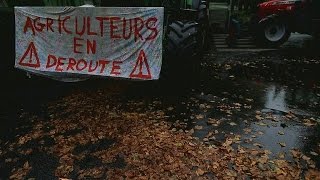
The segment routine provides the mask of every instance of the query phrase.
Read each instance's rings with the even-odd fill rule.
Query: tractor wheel
[[[170,79],[175,81],[178,80],[184,84],[184,80],[197,79],[195,78],[200,72],[195,72],[196,68],[200,64],[200,60],[196,57],[201,55],[200,54],[203,45],[201,43],[202,36],[199,23],[192,21],[173,21],[168,27],[167,34],[166,57],[163,63],[161,74],[162,79]],[[188,78],[189,75],[194,76],[193,78]]]
[[[201,44],[202,42],[202,35],[200,29],[200,27],[198,23],[194,21],[185,21],[187,22],[179,21],[173,21],[168,27],[167,37],[168,39],[168,45],[167,49],[169,56],[174,57],[192,57],[198,55],[203,45]]]
[[[289,29],[287,23],[286,25],[285,21],[277,18],[268,18],[268,19],[264,21],[259,24],[260,27],[258,33],[258,41],[262,43],[264,45],[271,47],[277,47],[281,45],[285,42],[287,41],[290,36],[291,33]]]

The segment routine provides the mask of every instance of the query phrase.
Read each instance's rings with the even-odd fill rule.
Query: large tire
[[[191,79],[186,76],[188,75],[196,75],[199,73],[194,72],[195,68],[200,64],[200,61],[195,57],[200,56],[200,51],[202,47],[199,45],[201,37],[200,24],[194,21],[175,21],[168,25],[167,35],[166,54],[163,64],[161,72],[161,79],[166,80],[171,80],[177,82],[184,82],[180,80],[187,79]]]
[[[193,21],[182,20],[174,21],[168,25],[167,32],[166,57],[166,62],[163,63],[163,67],[161,73],[161,77],[164,79],[174,76],[180,79],[181,74],[185,77],[182,79],[198,79],[197,77],[200,71],[200,61],[203,50],[208,48],[209,23],[208,8],[208,4],[206,0],[193,0],[192,9],[198,10],[198,18]],[[185,76],[186,74],[193,76],[192,78],[186,78]],[[171,74],[178,71],[178,76]]]
[[[278,18],[274,17],[270,17],[265,20],[259,23],[258,34],[258,42],[262,45],[270,47],[277,47],[281,45],[285,42],[287,41],[290,36],[291,33],[287,24],[285,20]]]
[[[192,57],[199,54],[199,52],[202,48],[200,44],[199,44],[201,40],[201,35],[199,23],[198,23],[194,21],[173,21],[168,27],[167,37],[168,39],[168,45],[167,49],[169,56],[182,57]]]
[[[198,18],[194,21],[175,21],[168,25],[167,38],[168,36],[168,46],[167,50],[169,55],[172,55],[180,57],[183,56],[191,57],[189,56],[199,55],[206,46],[208,42],[209,22],[209,16],[208,5],[207,0],[193,0],[192,8],[198,10]]]

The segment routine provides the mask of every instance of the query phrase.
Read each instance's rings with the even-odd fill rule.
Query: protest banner
[[[153,80],[158,79],[161,70],[162,58],[163,22],[163,7],[143,7],[131,8],[109,7],[15,7],[16,36],[16,54],[15,67],[30,72],[45,75],[50,77],[55,76],[63,78],[62,74],[66,75],[70,74],[75,75],[92,75],[117,77],[146,80]]]

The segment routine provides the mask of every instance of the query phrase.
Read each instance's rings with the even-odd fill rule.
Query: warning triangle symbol
[[[133,70],[130,75],[131,78],[150,79],[151,79],[150,67],[149,66],[148,61],[145,54],[143,50],[141,50],[137,59],[137,61]],[[146,68],[147,74],[143,74],[143,66],[147,67]]]
[[[40,67],[40,61],[37,53],[36,48],[33,42],[31,42],[19,62],[19,65],[24,66],[36,68]]]

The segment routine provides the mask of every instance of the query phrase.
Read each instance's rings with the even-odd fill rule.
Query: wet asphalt
[[[218,146],[228,137],[235,135],[239,136],[239,144],[246,147],[267,149],[271,151],[273,157],[284,156],[285,159],[292,161],[289,150],[296,149],[311,157],[316,163],[316,167],[320,168],[320,127],[316,122],[320,122],[320,42],[316,42],[309,36],[295,34],[289,41],[279,49],[275,50],[258,52],[253,51],[217,52],[212,45],[201,60],[201,67],[199,73],[195,74],[187,70],[172,73],[168,79],[150,82],[120,80],[114,79],[94,79],[74,84],[58,82],[39,77],[26,78],[22,72],[16,71],[6,79],[2,87],[0,118],[0,138],[1,150],[9,148],[8,144],[31,129],[33,124],[32,116],[21,116],[25,112],[39,116],[45,121],[48,116],[47,104],[51,104],[75,92],[82,91],[89,93],[94,93],[98,90],[107,88],[115,97],[116,105],[134,112],[143,112],[150,109],[150,102],[159,101],[158,105],[153,107],[154,111],[160,110],[164,111],[168,121],[172,126],[173,131],[195,132],[192,135],[207,144]],[[35,168],[30,171],[29,177],[41,177],[52,178],[58,161],[55,157],[50,157],[46,154],[35,153],[27,158]],[[77,162],[79,166],[92,167],[102,163],[90,156],[90,151],[95,151],[100,147],[106,147],[114,143],[112,139],[85,147],[79,147],[74,150],[79,153],[86,151],[88,157],[81,162]],[[8,157],[0,156],[0,179],[7,179],[14,165],[7,162]],[[115,163],[108,165],[121,168],[126,165],[120,157]],[[126,104],[131,101],[141,102],[140,106],[133,107]],[[38,142],[31,143],[27,145],[32,149]],[[43,139],[44,143],[50,144],[50,139]],[[13,159],[18,155],[13,153],[9,156]],[[45,162],[46,166],[39,164],[39,162]],[[68,132],[72,134],[77,132]]]

